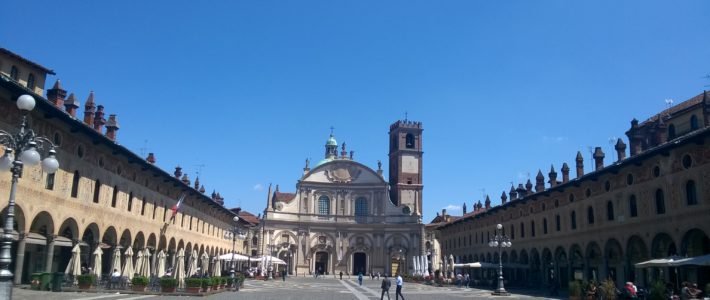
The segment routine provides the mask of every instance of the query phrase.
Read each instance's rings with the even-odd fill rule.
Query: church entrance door
[[[367,258],[366,254],[361,252],[358,252],[353,254],[353,269],[352,274],[356,275],[362,272],[362,274],[366,274],[367,270],[366,268]]]
[[[315,253],[315,263],[314,268],[315,266],[315,272],[320,275],[326,275],[327,273],[328,263],[328,259],[329,255],[328,252],[320,251]]]

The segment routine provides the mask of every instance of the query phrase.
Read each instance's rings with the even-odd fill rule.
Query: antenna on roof
[[[594,147],[592,146],[588,146],[588,150],[590,154],[590,162],[591,162],[590,166],[594,166],[595,164],[593,155],[594,151]]]
[[[193,166],[198,170],[195,171],[196,175],[197,176],[201,175],[201,172],[204,167],[206,167],[206,165],[204,164],[198,164]]]
[[[141,154],[141,157],[143,157],[145,156],[148,149],[147,144],[148,144],[148,140],[147,139],[145,140],[144,141],[143,147],[142,147],[139,149]]]
[[[702,78],[709,80],[710,80],[710,74],[706,74],[705,76],[701,77]],[[707,87],[710,87],[710,84],[706,85],[703,86]]]

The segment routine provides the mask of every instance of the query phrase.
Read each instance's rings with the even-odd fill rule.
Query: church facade
[[[262,221],[263,235],[261,248],[264,254],[270,254],[287,262],[286,268],[290,274],[352,274],[378,272],[385,274],[410,273],[412,268],[412,257],[425,254],[424,227],[421,221],[422,193],[422,123],[403,120],[390,125],[389,182],[384,177],[380,161],[376,170],[354,160],[351,152],[347,152],[343,143],[339,156],[337,142],[332,133],[325,145],[325,157],[311,169],[307,160],[302,177],[297,181],[295,193],[280,192],[278,185],[274,191],[269,187],[266,207]]]

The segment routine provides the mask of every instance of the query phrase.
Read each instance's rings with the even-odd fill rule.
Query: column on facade
[[[52,268],[54,252],[56,236],[54,235],[48,235],[47,238],[47,249],[45,262],[46,262],[45,268],[45,272],[52,272]]]
[[[17,248],[16,257],[14,258],[15,262],[15,266],[13,282],[15,285],[21,284],[21,281],[23,273],[24,257],[25,253],[26,239],[25,241],[26,233],[19,233],[18,235]]]

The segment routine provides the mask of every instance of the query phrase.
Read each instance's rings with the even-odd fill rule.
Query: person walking
[[[343,273],[341,270],[339,273],[340,280],[342,280],[343,274]]]
[[[360,286],[362,286],[363,276],[361,271],[358,275],[358,281]]]
[[[405,299],[401,292],[402,288],[403,282],[401,275],[398,273],[397,272],[396,283],[396,300],[398,300],[401,295],[402,300],[404,300]]]
[[[287,273],[288,272],[284,269],[284,271],[283,269],[281,273],[282,279],[282,281],[285,282]]]
[[[385,294],[386,293],[388,297],[388,300],[390,300],[389,290],[391,286],[391,282],[387,277],[386,275],[385,275],[382,281],[381,286],[382,291],[380,300],[383,300],[383,298]]]

